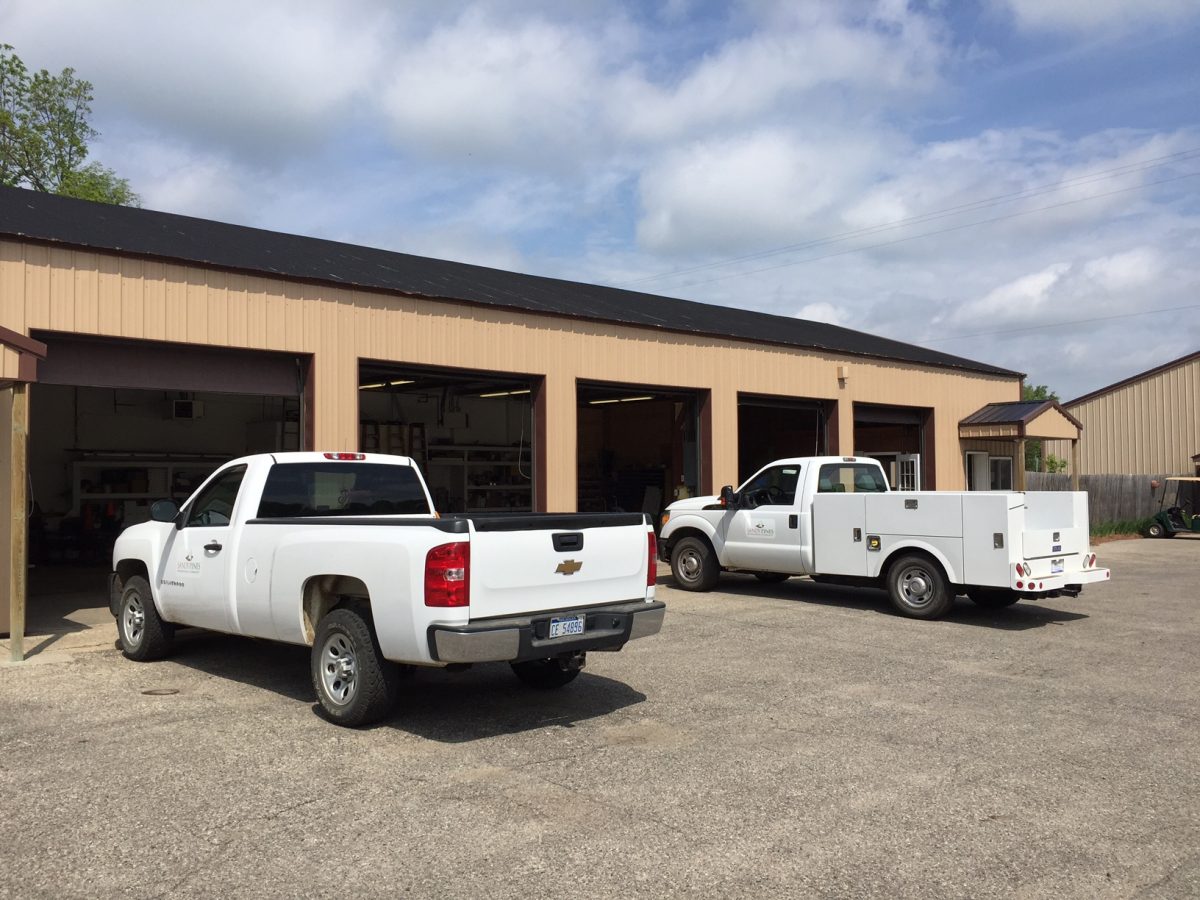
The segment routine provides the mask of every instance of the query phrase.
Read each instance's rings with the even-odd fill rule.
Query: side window
[[[741,489],[741,493],[751,493],[759,505],[793,505],[801,467],[794,465],[781,465],[771,467],[759,473]]]
[[[232,520],[234,507],[240,486],[246,471],[246,466],[242,465],[226,470],[208,484],[190,507],[188,511],[185,527],[198,526],[215,526],[228,525]]]

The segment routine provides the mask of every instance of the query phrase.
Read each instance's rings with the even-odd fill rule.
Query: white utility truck
[[[645,514],[492,514],[440,517],[433,508],[425,482],[410,458],[373,454],[304,452],[253,455],[223,464],[180,508],[168,500],[153,504],[150,521],[127,528],[115,543],[109,599],[124,654],[135,661],[159,658],[169,652],[175,625],[191,626],[312,647],[310,673],[321,707],[332,721],[353,727],[386,715],[398,692],[399,664],[446,667],[505,660],[524,682],[543,689],[563,686],[579,674],[587,651],[617,651],[628,641],[659,632],[665,604],[655,601],[656,555],[654,530]]]
[[[897,611],[909,617],[931,619],[947,611],[959,593],[986,607],[1004,607],[1019,601],[1079,594],[1085,584],[1109,579],[1109,570],[1098,567],[1089,546],[1087,495],[1081,492],[891,492],[880,464],[866,457],[807,457],[779,460],[764,467],[737,490],[723,488],[720,497],[699,497],[673,502],[664,515],[659,538],[660,556],[669,561],[678,586],[688,591],[713,589],[722,570],[750,572],[766,583],[804,574],[817,581],[886,588]]]

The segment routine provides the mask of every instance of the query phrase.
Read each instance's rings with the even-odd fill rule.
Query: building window
[[[1012,490],[1013,483],[1012,474],[1013,461],[1011,457],[989,457],[990,477],[990,489],[996,491],[1003,491]]]

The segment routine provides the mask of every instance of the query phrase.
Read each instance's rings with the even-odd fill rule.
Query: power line
[[[1047,329],[1094,323],[1119,319],[1124,319],[1169,312],[1196,309],[1200,309],[1200,303],[1180,306],[1095,317],[1061,322],[1041,324],[1012,329],[973,333],[923,340],[919,343],[926,344],[939,343],[971,338],[999,336],[1032,332]]]
[[[1162,156],[1086,174],[1052,184],[1039,186],[953,206],[881,224],[843,232],[819,239],[711,262],[613,284],[618,287],[625,287],[778,255],[804,249],[838,243],[856,237],[866,236],[939,219],[958,214],[1042,195],[1163,167],[1172,163],[1186,161],[1200,155],[1200,147],[1195,147]]]
[[[887,241],[853,247],[829,253],[758,268],[745,270],[698,281],[689,282],[687,286],[697,286],[803,264],[867,250],[891,246],[927,237],[949,233],[980,225],[994,223],[1102,198],[1197,176],[1200,172],[1189,172],[1177,176],[1126,188],[1119,189],[1002,215],[899,238]]]

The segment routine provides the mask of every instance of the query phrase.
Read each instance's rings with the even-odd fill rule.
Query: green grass
[[[1091,526],[1090,533],[1092,537],[1105,537],[1119,535],[1145,535],[1147,529],[1153,520],[1152,516],[1138,520],[1125,520]]]

